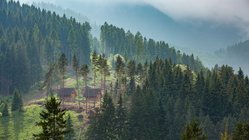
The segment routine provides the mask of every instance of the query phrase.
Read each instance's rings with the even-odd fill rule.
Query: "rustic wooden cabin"
[[[97,100],[101,98],[102,96],[102,89],[100,88],[92,88],[87,86],[87,87],[82,90],[83,92],[83,96],[89,100]]]
[[[62,100],[62,102],[66,101],[70,101],[71,102],[72,100],[73,102],[76,96],[76,90],[73,88],[62,88],[57,90],[59,91],[56,93],[58,93],[58,97]]]

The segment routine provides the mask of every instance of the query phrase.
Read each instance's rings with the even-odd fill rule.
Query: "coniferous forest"
[[[100,27],[100,34],[98,38],[91,35],[91,27],[89,22],[80,23],[72,17],[60,16],[56,13],[25,4],[13,1],[0,0],[0,135],[0,139],[25,139],[58,140],[62,139],[71,140],[77,139],[98,140],[221,140],[249,140],[249,79],[242,69],[236,70],[232,67],[227,65],[216,65],[212,68],[206,68],[198,57],[181,52],[164,41],[157,41],[143,36],[140,32],[134,33],[115,26],[106,22]]]

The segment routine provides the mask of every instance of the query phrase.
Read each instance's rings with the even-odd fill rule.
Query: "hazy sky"
[[[219,24],[232,24],[242,29],[242,33],[243,31],[249,35],[249,0],[19,0],[22,2],[29,3],[41,1],[53,3],[61,6],[68,7],[65,5],[59,5],[62,1],[66,2],[66,1],[71,3],[76,2],[80,2],[83,4],[92,4],[99,5],[103,6],[113,4],[127,3],[134,4],[145,4],[150,5],[156,8],[176,20],[199,20],[215,22]]]

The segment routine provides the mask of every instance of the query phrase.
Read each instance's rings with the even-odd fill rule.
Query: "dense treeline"
[[[191,55],[182,54],[164,42],[158,42],[151,39],[147,40],[139,32],[134,35],[130,32],[126,32],[122,29],[106,23],[101,27],[100,43],[95,37],[92,41],[94,48],[108,55],[98,55],[95,51],[92,54],[90,67],[90,49],[89,32],[91,28],[87,22],[83,24],[77,23],[74,18],[67,19],[65,15],[61,17],[54,13],[47,11],[38,9],[33,6],[21,5],[17,2],[0,0],[0,94],[14,93],[13,99],[11,107],[12,111],[23,111],[23,105],[20,93],[25,92],[42,80],[44,67],[51,66],[45,76],[44,85],[47,89],[48,93],[52,92],[54,73],[59,74],[62,87],[64,87],[64,81],[68,65],[72,66],[75,72],[77,81],[77,88],[79,88],[78,77],[83,76],[85,88],[87,86],[87,82],[91,67],[94,86],[96,86],[96,77],[100,75],[101,87],[110,94],[105,94],[101,107],[95,110],[95,114],[90,121],[91,124],[88,129],[86,135],[86,139],[137,139],[150,140],[167,139],[171,140],[183,138],[188,139],[188,134],[192,128],[196,128],[200,133],[199,137],[204,140],[206,137],[211,140],[230,136],[233,130],[236,130],[233,135],[240,138],[240,131],[248,128],[248,123],[240,123],[236,129],[234,127],[237,122],[249,121],[249,82],[248,77],[244,75],[241,69],[236,74],[231,67],[227,66],[216,67],[211,70],[206,70],[198,59]],[[118,56],[113,64],[115,72],[114,76],[116,81],[107,81],[107,76],[113,76],[109,68],[108,56],[111,54],[120,54],[125,57],[126,62],[121,56]],[[9,112],[9,105],[5,103],[1,104],[2,116],[8,116]],[[200,123],[190,123],[195,119],[200,120]],[[13,92],[15,88],[19,89],[18,93]],[[244,133],[243,138],[249,137]],[[151,63],[146,62],[146,60],[151,61]]]
[[[243,42],[240,42],[231,46],[227,47],[226,49],[222,49],[216,52],[218,54],[216,55],[223,56],[224,56],[228,58],[231,57],[237,61],[242,61],[246,59],[248,59],[249,45],[249,40],[247,40]]]
[[[89,32],[91,28],[88,22],[81,24],[76,22],[74,18],[67,19],[65,15],[61,17],[54,13],[47,11],[38,9],[33,6],[21,5],[17,2],[2,0],[0,2],[0,66],[1,70],[0,75],[0,94],[8,94],[16,88],[23,92],[27,91],[30,87],[40,81],[42,77],[43,66],[56,62],[61,53],[65,53],[71,64],[74,53],[79,57],[80,64],[84,63],[89,64],[90,60],[90,49]]]
[[[194,55],[188,55],[184,53],[182,54],[178,49],[178,51],[174,48],[173,47],[169,47],[169,45],[163,41],[156,41],[152,39],[148,39],[144,37],[138,31],[134,36],[130,31],[126,32],[125,33],[124,29],[113,26],[106,23],[103,23],[105,24],[101,26],[101,33],[100,37],[101,41],[102,51],[105,54],[120,54],[131,60],[135,60],[141,62],[145,62],[146,60],[150,61],[151,60],[155,60],[157,56],[158,57],[164,59],[171,59],[173,63],[184,64],[189,65],[189,66],[192,70],[199,71],[204,67],[198,58],[195,59]]]
[[[247,61],[249,58],[249,40],[245,40],[247,41],[240,42],[230,46],[224,49],[221,49],[215,52],[216,54],[219,58],[222,63],[226,63],[233,66],[235,68],[242,67],[244,72],[248,74],[249,72],[249,68],[248,61]]]
[[[249,107],[249,82],[248,77],[243,74],[242,69],[235,73],[231,67],[227,66],[216,67],[210,71],[195,73],[191,71],[188,67],[184,69],[181,65],[177,65],[167,60],[157,59],[153,63],[142,65],[142,71],[140,75],[136,72],[138,67],[135,63],[130,64],[136,67],[129,70],[126,69],[128,73],[127,92],[113,92],[120,87],[115,85],[114,90],[110,90],[110,94],[105,96],[102,106],[96,113],[89,127],[87,134],[87,139],[150,139],[167,139],[172,140],[181,138],[184,127],[193,120],[197,119],[200,120],[200,125],[209,140],[220,139],[222,133],[230,136],[235,128],[235,124],[240,121],[249,121],[249,117],[248,113]],[[117,75],[125,67],[121,61],[117,59],[116,68]],[[125,98],[124,104],[121,98],[116,102],[116,96]],[[140,77],[143,76],[145,80],[141,83]]]

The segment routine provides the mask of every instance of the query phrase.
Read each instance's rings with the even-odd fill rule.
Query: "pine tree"
[[[103,102],[101,106],[100,111],[96,111],[94,118],[92,121],[92,122],[88,128],[87,132],[86,133],[86,139],[89,140],[111,140],[115,139],[115,121],[114,123],[115,117],[115,108],[112,101],[111,96],[110,98],[108,94],[105,94],[103,100]]]
[[[116,60],[115,66],[115,70],[118,81],[122,81],[120,79],[122,78],[125,71],[124,72],[125,68],[125,65],[121,57],[119,55]]]
[[[58,64],[60,73],[62,77],[62,88],[64,88],[64,84],[65,82],[64,81],[66,69],[66,67],[68,64],[66,56],[64,53],[62,53],[59,59],[59,60]]]
[[[115,110],[114,105],[110,96],[106,93],[104,96],[103,101],[103,103],[101,107],[101,117],[100,122],[99,122],[102,127],[104,133],[103,134],[103,138],[106,139],[113,139],[115,138],[115,134],[114,129],[115,131],[115,125],[114,121],[115,117]]]
[[[96,85],[96,80],[97,72],[99,71],[98,60],[98,56],[95,50],[92,54],[92,60],[91,58],[92,64],[93,78],[94,84],[93,82],[95,88]]]
[[[243,80],[244,78],[244,74],[241,68],[239,68],[238,75],[239,80]]]
[[[79,63],[77,58],[75,54],[74,53],[73,60],[73,68],[75,72],[77,85],[77,89],[79,89],[79,82],[78,78],[79,68]]]
[[[20,111],[18,112],[23,111],[23,103],[22,98],[18,90],[15,90],[14,92],[14,96],[13,97],[11,110],[14,111]]]
[[[140,62],[137,66],[136,73],[139,77],[140,82],[143,82],[144,77],[145,78],[143,66]]]
[[[75,133],[73,127],[72,120],[70,115],[68,115],[66,122],[66,129],[65,140],[74,140],[75,138]]]
[[[134,93],[136,86],[135,78],[133,77],[132,76],[129,82],[128,89],[128,95],[132,95],[130,94]]]
[[[117,139],[120,139],[125,138],[125,134],[127,127],[127,112],[124,106],[123,105],[123,100],[121,95],[120,95],[117,108],[116,107],[115,116],[115,121],[114,119],[115,125],[115,134]]]
[[[108,66],[107,59],[106,60],[105,55],[103,55],[99,57],[98,62],[100,70],[101,78],[101,86],[103,83],[103,89],[105,93],[106,82],[106,78],[109,74],[110,76],[109,68],[109,64]]]
[[[130,77],[131,78],[132,76],[133,78],[136,72],[136,66],[135,61],[129,61],[128,65],[127,66],[127,73],[128,77]]]
[[[85,64],[81,66],[80,72],[83,77],[85,87],[85,92],[86,92],[87,92],[87,95],[88,93],[88,91],[86,91],[87,90],[88,73],[89,73],[88,65]],[[88,99],[87,101],[88,97],[86,97],[86,111],[87,113],[88,105],[87,107]]]
[[[49,66],[49,70],[45,75],[45,79],[41,88],[42,90],[43,87],[46,87],[47,92],[46,90],[47,99],[49,95],[52,95],[52,93],[53,79],[54,75],[55,71],[54,73],[55,69],[55,64],[53,64]]]
[[[187,124],[183,132],[182,136],[182,140],[206,140],[206,137],[202,130],[202,129],[197,121],[192,121],[188,124]]]
[[[66,132],[65,130],[66,128],[66,120],[64,119],[65,111],[65,110],[60,108],[61,102],[56,99],[56,98],[52,96],[51,98],[47,99],[46,103],[45,104],[45,110],[43,110],[40,114],[40,121],[36,123],[36,125],[42,127],[42,132],[41,132],[38,134],[34,134],[34,138],[38,140],[61,140],[63,139]]]
[[[144,105],[143,107],[144,103],[142,96],[141,89],[140,87],[137,87],[136,91],[131,96],[131,109],[129,115],[129,122],[128,131],[129,129],[128,135],[128,139],[142,139],[144,133],[142,129],[144,128],[144,112],[145,114]]]

